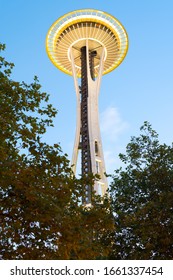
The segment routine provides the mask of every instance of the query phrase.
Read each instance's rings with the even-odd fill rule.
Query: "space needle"
[[[98,174],[98,180],[95,181],[94,188],[96,194],[104,196],[108,187],[107,179],[105,173],[106,172],[99,125],[99,119],[98,100],[102,75],[109,73],[119,66],[125,57],[128,49],[128,37],[126,31],[120,22],[113,16],[105,12],[92,9],[86,9],[82,10],[78,10],[65,14],[53,23],[48,32],[46,39],[46,48],[49,58],[56,67],[65,73],[73,76],[75,87],[77,103],[76,133],[71,164],[74,174],[76,172],[79,150],[81,151],[81,172],[82,176],[91,174]],[[82,200],[83,204],[91,204],[93,191],[92,186],[86,185],[83,190],[83,195]],[[109,98],[107,93],[106,98]]]

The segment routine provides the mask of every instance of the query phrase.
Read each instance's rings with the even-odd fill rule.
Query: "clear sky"
[[[48,130],[45,139],[49,144],[60,142],[62,149],[71,157],[75,133],[76,119],[76,99],[73,78],[56,69],[47,56],[45,49],[45,40],[48,30],[53,22],[66,13],[78,9],[91,8],[108,12],[118,19],[124,25],[129,37],[129,48],[127,56],[121,65],[112,72],[104,76],[102,80],[99,105],[101,129],[107,172],[112,173],[120,164],[117,153],[125,151],[125,147],[132,135],[139,135],[139,128],[147,119],[159,134],[161,142],[168,144],[173,143],[173,24],[173,0],[167,0],[82,0],[4,0],[0,0],[0,28],[1,42],[7,45],[6,56],[7,60],[15,63],[13,78],[18,81],[32,82],[34,75],[38,75],[43,91],[50,93],[50,102],[57,108],[59,112],[54,122],[55,127]]]

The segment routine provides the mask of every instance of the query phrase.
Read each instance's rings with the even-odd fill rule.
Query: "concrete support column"
[[[102,49],[102,53],[100,58],[99,69],[98,75],[96,79],[93,78],[93,73],[91,73],[91,63],[89,46],[89,42],[90,41],[86,40],[86,74],[88,95],[87,100],[87,117],[89,140],[89,150],[91,161],[91,172],[100,176],[99,180],[95,182],[94,187],[95,192],[99,195],[104,196],[108,186],[107,181],[105,174],[105,165],[102,146],[99,123],[99,117],[98,100],[103,69],[104,63],[104,59],[105,51],[103,46]],[[78,156],[78,152],[81,147],[80,138],[81,140],[81,113],[82,115],[81,108],[81,99],[77,76],[74,59],[72,47],[71,46],[70,55],[71,61],[74,80],[77,102],[77,109],[76,132],[72,160],[72,167],[74,174],[76,171]],[[85,203],[91,203],[91,194],[89,190],[87,198],[87,194],[85,194]],[[81,161],[81,165],[83,164]]]

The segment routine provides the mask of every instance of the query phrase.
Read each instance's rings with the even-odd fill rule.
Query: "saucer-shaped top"
[[[123,26],[116,18],[104,12],[91,9],[86,9],[82,10],[77,10],[64,15],[57,20],[49,29],[46,39],[46,49],[49,57],[53,64],[62,71],[72,76],[72,68],[70,56],[70,49],[72,49],[77,75],[79,78],[81,75],[81,48],[86,45],[86,41],[88,41],[89,51],[96,51],[97,54],[94,60],[94,73],[96,77],[99,69],[100,58],[103,48],[105,52],[104,59],[104,65],[103,74],[106,74],[115,69],[123,60],[126,55],[128,48],[128,36]]]

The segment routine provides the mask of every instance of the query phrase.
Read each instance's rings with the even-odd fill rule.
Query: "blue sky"
[[[56,69],[47,56],[45,49],[45,39],[49,28],[54,21],[64,14],[77,9],[91,8],[104,11],[114,15],[124,26],[129,36],[129,48],[127,56],[121,65],[112,72],[104,76],[102,80],[99,104],[101,129],[107,172],[112,173],[120,164],[117,153],[125,151],[125,147],[132,135],[138,135],[140,126],[147,120],[159,134],[160,141],[170,145],[173,140],[173,58],[173,0],[123,0],[119,1],[113,0],[88,0],[84,1],[74,0],[32,0],[28,1],[18,0],[0,0],[1,15],[0,20],[0,28],[1,42],[7,45],[6,56],[7,60],[15,63],[13,78],[20,81],[32,82],[34,75],[38,75],[43,91],[50,93],[50,102],[57,108],[59,112],[54,122],[55,127],[48,130],[44,138],[49,144],[60,142],[62,149],[71,157],[75,133],[76,117],[76,101],[73,78]]]

